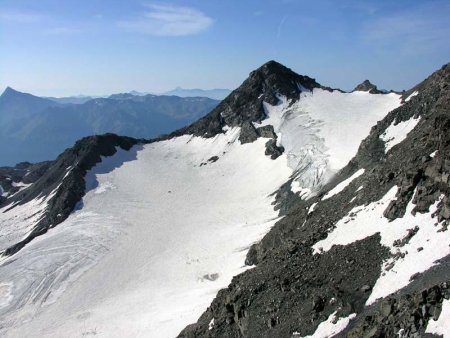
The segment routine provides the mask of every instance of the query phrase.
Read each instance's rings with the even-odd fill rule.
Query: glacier
[[[35,240],[12,257],[3,257],[0,266],[0,335],[7,337],[40,337],[94,335],[113,337],[174,337],[187,325],[197,320],[221,288],[226,287],[234,276],[250,268],[244,264],[248,248],[263,237],[280,217],[273,207],[273,192],[292,178],[301,189],[309,191],[305,197],[312,196],[355,155],[361,140],[368,135],[371,126],[401,103],[399,94],[346,93],[316,89],[312,92],[304,91],[298,101],[290,102],[280,97],[280,105],[272,106],[265,103],[267,118],[255,126],[272,125],[278,136],[278,141],[287,151],[275,161],[264,155],[266,138],[260,138],[252,143],[241,144],[239,139],[240,128],[227,128],[226,133],[207,138],[187,135],[134,147],[128,151],[118,149],[115,155],[105,158],[86,175],[87,190],[86,195],[68,219]],[[29,215],[41,216],[42,210],[34,201],[19,207],[27,208]],[[15,208],[3,213],[4,223],[11,224]],[[34,217],[24,219],[24,232],[33,227]],[[7,237],[14,230],[2,225],[2,235]]]

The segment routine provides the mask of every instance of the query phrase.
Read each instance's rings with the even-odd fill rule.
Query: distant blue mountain
[[[96,97],[81,95],[77,95],[79,96],[59,97],[43,97],[45,98],[53,101],[58,103],[65,104],[82,104]]]
[[[72,146],[75,141],[85,136],[110,132],[138,138],[151,138],[168,133],[191,123],[209,112],[217,105],[219,101],[203,97],[191,98],[187,97],[146,95],[138,96],[129,93],[112,95],[106,98],[95,98],[79,104],[70,103],[62,104],[47,98],[43,98],[20,92],[8,87],[0,97],[0,162],[0,166],[11,165],[24,161],[35,162],[53,159],[66,148]]]
[[[221,100],[222,100],[231,93],[231,90],[227,89],[213,89],[209,90],[199,89],[186,89],[179,87],[178,87],[173,90],[164,93],[164,95],[173,95],[181,97],[207,97],[212,99]]]

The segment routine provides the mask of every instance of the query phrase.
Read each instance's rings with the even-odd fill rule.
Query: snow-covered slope
[[[371,127],[384,117],[387,113],[400,105],[400,95],[394,93],[382,95],[376,95],[365,92],[344,93],[337,90],[331,91],[318,88],[311,91],[304,91],[300,96],[300,100],[293,102],[283,97],[279,97],[281,101],[276,107],[266,103],[264,104],[268,118],[262,121],[261,125],[272,125],[278,136],[278,144],[285,148],[290,168],[294,170],[295,178],[292,184],[292,190],[306,198],[315,195],[339,169],[343,168],[356,153],[361,142],[369,133]]]
[[[213,336],[283,337],[294,334],[320,336],[341,331],[363,311],[364,306],[407,285],[411,276],[427,269],[446,254],[445,236],[432,226],[436,212],[441,212],[445,193],[438,201],[432,197],[422,203],[417,178],[391,181],[403,171],[402,163],[390,164],[386,157],[398,153],[410,167],[419,162],[424,166],[416,175],[423,175],[426,165],[442,160],[440,149],[431,162],[419,161],[422,150],[429,154],[436,149],[423,142],[408,153],[400,148],[426,138],[416,130],[428,120],[415,118],[419,123],[400,133],[397,126],[415,115],[415,100],[424,98],[419,94],[406,103],[405,113],[387,113],[401,104],[398,94],[344,93],[320,86],[311,78],[300,76],[272,61],[257,71],[205,118],[163,139],[146,142],[110,136],[83,140],[50,167],[51,177],[44,175],[21,193],[25,199],[12,210],[7,198],[2,217],[2,231],[12,236],[12,244],[34,229],[38,218],[47,221],[32,239],[0,261],[0,335],[7,337],[68,337],[91,336],[118,337],[172,337],[200,317],[199,323],[183,333],[186,337]],[[425,222],[418,234],[398,252],[417,250],[412,255],[394,261],[395,268],[380,277],[381,269],[392,262],[390,255],[396,252],[391,242],[400,238],[415,221]],[[277,197],[286,185],[297,194],[294,205],[283,218],[274,209],[274,204],[285,202]],[[385,289],[395,271],[404,271],[400,284]],[[255,267],[245,266],[250,246],[256,252]],[[83,196],[72,213],[61,215],[57,210],[67,210],[77,196]],[[411,270],[411,261],[422,255],[427,259]],[[42,194],[37,191],[48,181],[54,189]],[[431,211],[410,215],[418,206],[431,207]],[[14,219],[21,214],[20,232],[14,232]],[[431,256],[429,248],[439,243],[441,251]],[[81,186],[86,190],[74,197],[68,193]],[[429,238],[430,242],[417,251],[419,244]],[[375,217],[382,220],[374,224],[366,221]],[[415,191],[415,208],[410,200]],[[70,203],[65,203],[64,196],[71,196]],[[408,213],[402,220],[402,210]]]
[[[294,170],[294,182],[288,181],[278,193],[279,200],[290,207],[264,238],[249,250],[247,261],[256,267],[236,277],[229,286],[218,295],[196,323],[186,328],[178,337],[330,337],[422,337],[427,332],[445,333],[448,327],[441,316],[447,314],[447,301],[450,297],[450,243],[448,232],[450,221],[450,161],[448,157],[450,146],[450,65],[446,65],[412,90],[418,93],[366,129],[369,136],[364,137],[364,113],[352,108],[352,114],[340,113],[338,108],[344,97],[351,101],[350,107],[357,107],[356,100],[369,96],[381,106],[390,104],[387,98],[392,97],[392,106],[398,105],[397,94],[337,93],[314,88],[312,94],[303,91],[298,102],[265,105],[269,118],[253,125],[272,123],[277,134],[277,143],[284,147],[290,167]],[[333,169],[338,171],[325,185],[320,179]],[[310,148],[311,159],[296,172],[296,166],[304,160]],[[360,108],[371,112],[370,104],[362,99]],[[307,200],[293,197],[291,191],[299,192]],[[313,190],[315,183],[324,187],[318,191]],[[365,139],[353,144],[352,137]],[[316,93],[323,96],[324,100],[315,100]],[[343,169],[339,164],[340,160],[346,165]],[[300,179],[311,178],[303,184]],[[333,102],[333,96],[342,98]]]
[[[270,194],[286,181],[291,173],[283,155],[275,161],[264,155],[264,138],[242,146],[237,140],[239,129],[235,128],[225,134],[208,139],[186,136],[135,148],[128,152],[120,149],[114,156],[106,158],[88,174],[87,193],[83,200],[83,207],[75,212],[64,222],[33,242],[3,264],[0,280],[2,285],[1,304],[3,336],[26,337],[58,336],[73,337],[95,330],[100,335],[108,337],[167,337],[174,336],[200,315],[212,300],[216,292],[228,284],[233,276],[247,269],[243,264],[248,247],[263,236],[277,219]],[[116,163],[124,163],[114,171]],[[208,160],[217,155],[217,161]]]

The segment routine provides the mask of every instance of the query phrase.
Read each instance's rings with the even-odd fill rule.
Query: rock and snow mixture
[[[284,147],[289,166],[294,172],[294,179],[292,183],[292,191],[306,198],[316,195],[328,180],[348,163],[356,153],[361,142],[369,133],[372,126],[401,104],[400,95],[393,93],[382,95],[376,95],[364,92],[343,93],[337,90],[331,91],[318,88],[311,91],[302,92],[298,101],[292,102],[280,96],[280,103],[274,106],[266,103],[264,105],[268,118],[254,126],[265,125],[272,125],[278,137],[277,141],[279,145]],[[412,123],[408,126],[413,127]],[[398,142],[402,141],[398,138]]]
[[[253,122],[254,129],[272,125],[277,145],[285,151],[274,160],[267,156],[267,138],[262,135],[252,142],[240,142],[241,127],[228,127],[213,137],[183,135],[147,144],[136,144],[128,151],[118,148],[114,155],[104,158],[86,174],[86,194],[67,219],[30,243],[11,257],[2,257],[0,264],[0,335],[7,337],[73,337],[95,335],[110,337],[173,337],[199,318],[198,324],[183,331],[182,336],[191,337],[207,334],[233,337],[238,334],[270,337],[275,331],[300,336],[299,327],[312,337],[328,337],[343,331],[364,307],[407,286],[411,278],[435,265],[437,260],[450,254],[447,234],[436,220],[436,214],[447,201],[444,195],[429,205],[429,212],[413,212],[415,205],[410,197],[403,216],[389,221],[384,212],[404,191],[396,184],[383,196],[368,203],[361,197],[370,189],[366,181],[373,172],[368,165],[345,171],[345,166],[356,154],[361,142],[370,132],[372,126],[401,104],[400,94],[347,93],[319,88],[308,90],[303,87],[298,102],[279,95],[279,104],[262,103],[267,119]],[[28,234],[39,219],[45,215],[47,198],[38,198],[9,210],[0,209],[0,250]],[[393,153],[408,140],[408,135],[423,121],[418,117],[390,124],[377,138],[384,148],[383,157]],[[274,192],[289,181],[291,191],[302,197],[300,213],[281,217],[274,209]],[[249,248],[265,236],[256,268],[252,269],[244,264]],[[429,324],[428,332],[442,332],[447,329],[440,316]],[[287,324],[277,311],[286,311],[290,316],[295,307],[299,320]],[[325,192],[320,191],[337,174],[340,181]],[[353,279],[350,290],[343,283],[349,276]],[[335,212],[323,209],[343,203]],[[443,301],[441,313],[447,313],[448,303]],[[422,190],[418,188],[410,194],[420,195]],[[67,167],[65,180],[72,167]]]

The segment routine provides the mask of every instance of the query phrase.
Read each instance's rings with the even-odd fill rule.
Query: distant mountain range
[[[203,97],[210,98],[216,100],[222,100],[232,92],[228,89],[212,89],[208,90],[202,89],[188,89],[177,87],[175,89],[165,92],[158,94],[157,93],[141,92],[134,90],[127,93],[136,96],[145,96],[150,94],[155,95],[180,96],[178,97]],[[75,95],[77,96],[59,97],[42,97],[56,102],[65,104],[69,103],[76,104],[82,104],[90,100],[97,98],[104,98],[109,96],[99,96]]]
[[[176,87],[175,89],[164,93],[164,95],[173,95],[181,97],[198,97],[196,96],[212,98],[210,99],[222,100],[226,97],[231,93],[231,90],[227,89],[213,89],[209,90],[199,89],[185,89],[180,87]]]
[[[67,147],[72,146],[77,139],[86,136],[111,132],[121,135],[126,135],[138,138],[150,138],[173,131],[186,125],[205,115],[217,105],[219,101],[204,97],[184,98],[175,96],[143,94],[139,96],[129,93],[112,95],[108,97],[93,98],[89,97],[56,98],[44,98],[20,92],[8,87],[0,97],[0,128],[2,132],[0,136],[0,165],[11,165],[23,161],[30,161],[34,162],[52,159]]]

